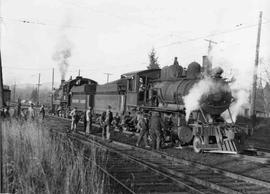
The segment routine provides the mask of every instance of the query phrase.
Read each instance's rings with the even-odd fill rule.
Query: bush
[[[79,152],[73,142],[68,139],[67,137],[50,133],[48,128],[37,122],[22,122],[14,120],[10,122],[2,122],[3,136],[4,182],[4,187],[6,192],[15,193],[104,193],[104,184],[105,178],[103,174],[99,172],[95,164],[96,160],[96,154],[97,150],[94,145],[91,148],[90,160],[85,160],[85,150],[83,147]],[[103,152],[102,160],[106,162],[106,156]]]

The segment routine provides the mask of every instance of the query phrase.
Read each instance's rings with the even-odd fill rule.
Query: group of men
[[[139,132],[139,136],[136,143],[136,146],[142,146],[142,142],[146,148],[150,147],[149,140],[148,142],[150,136],[152,148],[159,150],[161,147],[161,143],[164,138],[164,133],[162,129],[166,128],[164,123],[161,117],[159,112],[151,112],[151,114],[143,113],[138,111],[131,120],[137,121],[134,123],[135,127]],[[102,138],[111,141],[111,128],[121,128],[125,121],[124,116],[123,121],[117,112],[114,117],[109,104],[107,110],[103,112],[99,118],[99,123],[102,130]],[[85,134],[88,135],[92,132],[92,123],[94,115],[93,110],[90,106],[84,114],[84,122]],[[80,119],[79,113],[75,107],[70,113],[71,119],[71,131],[77,131],[77,126]]]
[[[111,111],[111,106],[109,105],[106,111],[107,112],[103,112],[100,119],[100,124],[102,128],[102,137],[107,139],[110,140],[110,130],[112,126],[113,120],[113,115]],[[85,134],[88,135],[91,133],[92,129],[93,112],[92,107],[89,107],[85,113],[84,117],[84,122]],[[70,112],[71,122],[71,131],[77,131],[78,121],[79,123],[80,117],[79,112],[78,112],[76,107]]]
[[[142,114],[139,110],[132,119],[128,122],[136,123],[136,127],[139,132],[139,136],[137,140],[136,146],[140,146],[143,140],[144,142],[144,147],[149,148],[148,138],[150,134],[150,136],[152,141],[152,146],[153,148],[158,150],[160,149],[162,128],[164,128],[164,123],[163,123],[159,113],[157,112],[152,112],[151,118],[149,120],[149,114],[143,113]],[[105,139],[110,140],[110,129],[112,128],[112,124],[115,127],[120,127],[121,122],[121,118],[117,112],[114,118],[113,115],[111,111],[111,106],[108,106],[107,110],[101,115],[100,124],[102,128],[102,137]],[[121,123],[124,124],[125,121]]]
[[[10,110],[10,109],[8,106],[4,107],[4,108],[1,112],[1,117],[5,118],[7,119],[12,117],[20,119],[29,120],[34,121],[38,114],[40,116],[43,121],[45,118],[45,107],[43,104],[39,109],[39,114],[35,113],[37,112],[37,109],[34,108],[34,104],[32,103],[31,102],[28,108],[22,108],[21,103],[18,103],[17,107]]]
[[[152,142],[152,148],[158,150],[161,148],[162,130],[164,127],[164,123],[161,118],[160,115],[161,114],[157,112],[153,112],[152,112],[150,117],[150,115],[143,113],[139,113],[138,119],[136,127],[139,129],[140,133],[137,141],[136,146],[141,146],[142,139],[144,142],[144,146],[147,148],[151,147],[149,145],[148,139],[149,135]]]
[[[34,105],[31,103],[27,110],[26,115],[25,114],[26,119],[33,120],[31,121],[35,120],[37,113],[36,115],[36,110],[34,109]],[[42,105],[41,106],[39,109],[39,115],[43,121],[45,118],[45,107],[46,106]]]

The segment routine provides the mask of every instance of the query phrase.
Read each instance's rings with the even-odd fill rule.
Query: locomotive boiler
[[[195,95],[199,96],[198,102],[198,106],[206,113],[213,115],[219,115],[229,108],[232,100],[231,92],[228,84],[225,80],[220,77],[219,73],[215,73],[214,77],[209,76],[201,77],[201,68],[199,64],[194,62],[189,65],[186,76],[179,79],[167,79],[163,80],[164,78],[156,82],[153,87],[157,92],[158,98],[161,104],[165,105],[169,107],[175,106],[175,108],[180,107],[185,107],[184,97],[191,95],[193,95],[189,92],[193,89]],[[190,96],[190,98],[194,99],[194,97]]]

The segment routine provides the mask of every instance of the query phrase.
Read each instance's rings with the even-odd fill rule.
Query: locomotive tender
[[[242,130],[241,128],[233,123],[228,123],[222,118],[221,114],[228,110],[230,116],[230,106],[233,99],[228,83],[221,77],[222,71],[220,68],[213,76],[208,68],[207,60],[203,60],[203,71],[199,63],[193,62],[189,64],[187,70],[184,69],[177,63],[162,69],[152,69],[127,73],[122,75],[120,79],[112,82],[101,85],[97,85],[95,81],[79,77],[69,83],[70,88],[63,93],[68,94],[66,107],[75,106],[81,111],[85,111],[89,106],[93,107],[96,114],[100,114],[106,110],[107,105],[111,105],[113,114],[117,112],[122,115],[135,109],[139,109],[145,112],[154,111],[159,112],[162,118],[170,123],[166,127],[170,129],[171,133],[177,134],[182,144],[192,144],[195,152],[207,151],[229,153],[236,153],[240,151],[240,142],[238,138]],[[201,81],[206,80],[210,81],[211,85],[206,93],[202,93],[198,101],[198,107],[190,111],[190,115],[186,115],[187,111],[185,106],[184,99],[194,88],[200,86]],[[80,84],[70,84],[83,79],[89,80]]]
[[[68,81],[62,80],[59,88],[55,90],[54,94],[53,95],[54,100],[53,101],[53,106],[52,108],[53,112],[57,110],[57,107],[61,107],[64,111],[68,111],[71,107],[77,107],[81,110],[85,110],[88,107],[93,105],[94,96],[92,95],[95,93],[97,82],[93,80],[79,76],[78,76],[74,79],[70,78]]]

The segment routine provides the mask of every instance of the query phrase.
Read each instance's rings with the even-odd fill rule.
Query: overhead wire
[[[223,34],[231,33],[237,31],[249,28],[252,28],[258,25],[256,24],[252,24],[254,25],[249,25],[241,27],[239,27],[235,29],[227,30],[222,32],[214,33],[193,38],[188,39],[181,41],[177,41],[172,43],[157,47],[157,48],[161,48],[168,47],[173,45],[185,43],[195,41],[206,38],[216,36]],[[18,22],[25,24],[30,24],[46,26],[50,26],[59,27],[64,28],[62,27],[70,28],[87,29],[87,27],[70,25],[63,25],[48,23],[43,22],[36,20],[23,19],[13,18],[9,18],[0,16],[0,19],[9,21]],[[50,68],[41,70],[43,69],[19,68],[17,66],[16,69],[27,70],[35,70],[44,71],[51,70]],[[270,23],[270,21],[267,18],[262,24],[262,25]],[[81,69],[84,70],[94,71],[97,69]],[[14,68],[16,67],[5,67],[5,66],[2,68]],[[114,66],[117,67],[121,67],[119,66]],[[125,65],[124,65],[122,66],[127,66]]]
[[[0,16],[0,19],[9,21],[22,23],[27,24],[32,24],[36,25],[47,26],[61,28],[67,28],[82,29],[86,30],[87,29],[91,29],[90,26],[82,26],[66,25],[59,24],[47,23],[36,20],[26,19],[20,18],[22,19],[14,18],[9,18]]]
[[[86,5],[77,4],[73,2],[68,1],[64,1],[64,2],[74,6],[80,7],[79,8],[87,10],[89,12],[91,11],[99,14],[106,15],[110,17],[113,17],[123,21],[123,20],[129,22],[134,23],[148,27],[153,28],[157,27],[149,24],[147,24],[141,21],[140,22],[133,20],[127,19],[127,17],[122,17],[118,15],[110,13],[103,11],[98,10],[93,8]]]
[[[255,27],[258,25],[256,24],[252,24],[254,25],[243,26],[245,27],[239,27],[236,29],[227,30],[222,32],[207,34],[209,35],[204,35],[193,38],[188,39],[186,40],[173,42],[168,44],[157,47],[158,48],[163,48],[168,47],[174,45],[181,44],[185,43],[199,40],[211,37],[218,36],[218,35],[230,33],[241,30]],[[270,21],[266,21],[268,22],[263,22],[262,25],[267,24],[269,24],[270,22]]]
[[[235,29],[227,30],[222,32],[207,34],[209,35],[204,35],[193,38],[189,38],[185,40],[179,41],[174,42],[160,46],[156,47],[159,48],[163,48],[179,44],[196,41],[202,39],[217,36],[223,34],[231,33],[237,31],[245,29],[252,28],[257,26],[257,24],[251,24],[253,25],[242,26],[244,27],[239,27]],[[87,27],[81,26],[66,25],[52,24],[38,21],[26,19],[22,19],[8,18],[0,16],[0,19],[2,19],[17,22],[28,24],[33,24],[37,25],[50,26],[59,27],[64,28],[62,27],[70,28],[87,29]],[[267,24],[269,24],[270,22],[269,20],[266,20],[266,22],[263,22],[262,25]]]

